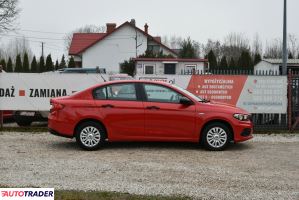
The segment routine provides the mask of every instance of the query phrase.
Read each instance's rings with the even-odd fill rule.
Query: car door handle
[[[148,109],[157,109],[155,110],[161,109],[159,107],[155,106],[149,106],[145,108]]]
[[[110,104],[105,104],[100,106],[103,108],[113,108],[114,106]]]

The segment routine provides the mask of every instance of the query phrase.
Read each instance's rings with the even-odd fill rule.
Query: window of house
[[[176,64],[172,63],[168,63],[166,64],[165,62],[164,67],[164,74],[176,74]]]
[[[147,50],[153,52],[151,53],[155,53],[158,54],[160,51],[160,46],[158,45],[148,45]]]
[[[145,68],[145,74],[154,74],[154,66],[148,65],[146,65]]]
[[[153,102],[172,103],[179,103],[180,99],[180,98],[182,95],[171,89],[163,86],[151,84],[144,84],[144,86],[147,98],[147,101]]]

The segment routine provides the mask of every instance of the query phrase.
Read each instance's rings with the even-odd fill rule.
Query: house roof
[[[81,53],[95,44],[101,41],[108,36],[117,31],[122,27],[126,25],[128,25],[137,30],[158,44],[172,53],[178,56],[177,52],[174,51],[168,47],[161,43],[161,38],[159,37],[154,37],[150,35],[141,29],[133,25],[129,22],[127,21],[109,33],[93,33],[89,35],[83,35],[86,33],[75,33],[74,32],[73,37],[69,51],[69,55],[77,55]]]
[[[283,63],[282,59],[263,59],[261,60],[272,64],[281,64]],[[299,59],[288,59],[287,62],[287,64],[299,64]]]
[[[107,33],[74,33],[73,36],[69,50],[69,54],[71,55],[75,55],[79,54],[82,50],[87,48],[94,43],[94,42],[99,40],[103,38],[106,34]]]
[[[208,62],[208,59],[194,58],[136,58],[133,60],[137,61],[156,62],[158,61],[159,62],[169,61],[180,62]]]

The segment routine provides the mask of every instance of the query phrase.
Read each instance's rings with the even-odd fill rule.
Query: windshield
[[[205,100],[201,98],[186,90],[176,85],[172,85],[172,86],[181,91],[184,93],[185,93],[193,98],[197,101],[203,101]]]

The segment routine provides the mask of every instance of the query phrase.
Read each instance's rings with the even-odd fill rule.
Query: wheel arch
[[[200,131],[199,141],[202,142],[202,138],[203,132],[207,126],[208,126],[213,123],[221,123],[225,125],[230,130],[231,134],[231,140],[234,140],[234,131],[230,123],[227,121],[223,119],[214,119],[210,120],[206,122],[205,122]]]

